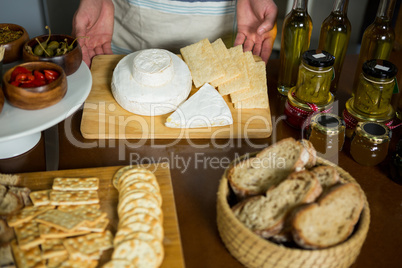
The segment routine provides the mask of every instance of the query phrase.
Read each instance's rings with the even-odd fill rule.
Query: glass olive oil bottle
[[[373,23],[367,27],[363,35],[361,45],[358,62],[354,78],[354,81],[352,91],[352,95],[354,95],[358,86],[359,82],[359,77],[362,71],[362,67],[364,62],[368,60],[375,59],[379,59],[388,60],[390,56],[393,46],[395,38],[395,34],[394,30],[391,26],[391,21],[395,5],[395,0],[381,0],[378,8],[376,17]]]
[[[289,90],[296,85],[299,67],[302,53],[309,49],[311,33],[312,31],[312,21],[307,11],[307,0],[294,0],[292,10],[286,15],[284,20],[281,39],[280,62],[280,66],[277,91],[286,97]]]
[[[323,22],[321,26],[319,44],[318,48],[322,50],[327,51],[335,57],[335,61],[333,66],[335,71],[335,76],[331,83],[331,92],[335,94],[337,90],[340,75],[347,49],[350,38],[351,32],[351,24],[347,16],[347,12],[349,0],[335,0],[332,12]]]

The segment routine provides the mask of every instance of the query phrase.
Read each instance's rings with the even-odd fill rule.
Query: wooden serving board
[[[99,188],[98,193],[100,201],[101,210],[107,212],[110,222],[108,228],[114,235],[117,231],[118,219],[117,211],[118,197],[118,192],[114,187],[112,183],[112,178],[115,173],[122,166],[113,166],[115,167],[92,168],[55,171],[44,172],[26,173],[19,174],[22,179],[22,185],[27,187],[34,191],[38,190],[51,189],[55,177],[99,177]],[[163,200],[162,207],[164,218],[163,224],[165,237],[163,242],[165,254],[163,264],[159,267],[164,268],[173,267],[178,268],[185,267],[183,255],[173,192],[171,181],[170,171],[168,163],[160,163],[147,166],[149,170],[153,171],[157,178]],[[104,252],[100,260],[98,268],[100,267],[110,259],[114,249],[111,249]]]
[[[93,82],[91,91],[85,103],[83,113],[81,124],[81,132],[84,138],[91,139],[182,139],[189,138],[200,139],[241,138],[265,138],[270,136],[272,131],[272,125],[270,109],[234,109],[233,105],[229,100],[228,96],[224,97],[232,113],[234,123],[230,126],[190,129],[181,129],[169,128],[164,125],[167,118],[171,113],[153,117],[137,115],[129,112],[122,108],[115,100],[111,91],[111,84],[113,71],[118,62],[122,59],[123,55],[99,55],[94,58],[92,62],[91,70]],[[197,90],[194,86],[190,94],[194,94]]]

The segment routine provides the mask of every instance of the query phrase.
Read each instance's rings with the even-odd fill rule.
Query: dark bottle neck
[[[298,11],[302,11],[307,12],[307,4],[308,0],[294,0],[293,7],[292,9]]]
[[[394,0],[381,0],[379,5],[376,17],[376,20],[380,19],[381,20],[386,21],[390,21],[393,15],[395,4],[396,1]]]
[[[349,0],[335,0],[332,12],[336,14],[346,16],[347,14],[347,12]]]

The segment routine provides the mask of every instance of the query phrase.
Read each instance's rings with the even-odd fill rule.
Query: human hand
[[[112,54],[111,43],[113,31],[114,15],[114,6],[111,0],[81,0],[79,7],[73,17],[72,36],[79,37],[77,40],[81,47],[83,56],[83,60],[89,67],[91,64],[91,60],[95,55],[108,54]]]
[[[234,45],[238,45],[243,44],[244,51],[252,51],[254,55],[260,56],[265,63],[267,63],[272,51],[273,45],[277,32],[276,21],[277,11],[277,7],[273,0],[238,0],[237,9],[237,17],[238,31]]]

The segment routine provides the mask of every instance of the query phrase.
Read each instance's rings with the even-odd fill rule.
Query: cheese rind
[[[134,78],[134,60],[142,51],[138,51],[127,55],[118,63],[113,73],[111,87],[113,96],[119,105],[126,110],[132,113],[148,116],[155,116],[165,114],[174,111],[188,96],[191,90],[192,84],[192,79],[190,71],[186,63],[176,55],[166,50],[162,51],[171,58],[173,65],[173,77],[166,83],[160,86],[152,86],[141,84],[137,81],[142,78]],[[155,70],[155,66],[151,68],[147,68],[148,71],[152,69]]]
[[[174,112],[166,119],[165,126],[172,128],[195,128],[212,127],[229,125],[233,124],[233,120],[231,112],[227,104],[220,94],[216,90],[216,89],[207,83],[206,83]]]

